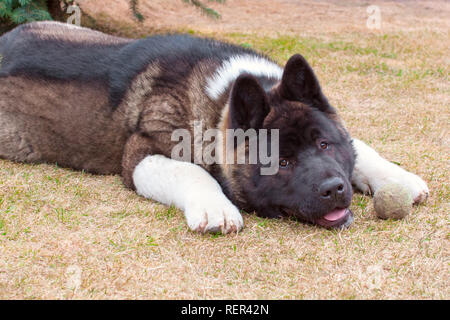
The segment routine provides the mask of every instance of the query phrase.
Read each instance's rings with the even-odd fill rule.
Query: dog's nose
[[[326,180],[319,186],[319,193],[322,199],[330,199],[338,200],[342,199],[345,193],[345,185],[344,180],[338,177],[334,177]]]

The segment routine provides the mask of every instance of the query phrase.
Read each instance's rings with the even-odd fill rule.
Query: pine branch
[[[47,5],[45,0],[35,0],[33,1],[22,1],[25,5],[15,8],[11,13],[9,17],[14,24],[19,24],[27,22],[45,20],[53,20],[51,16],[48,11]]]
[[[133,15],[139,22],[143,22],[144,18],[142,14],[139,11],[137,7],[138,5],[138,0],[130,0],[130,8]]]
[[[203,13],[212,18],[216,19],[220,19],[222,17],[221,16],[218,12],[213,9],[206,6],[205,4],[198,0],[182,0],[185,2],[193,5],[200,9]],[[224,0],[208,0],[210,2],[214,2],[223,3],[226,1]]]

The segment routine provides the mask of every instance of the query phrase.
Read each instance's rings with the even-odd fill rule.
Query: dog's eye
[[[329,147],[329,143],[325,141],[321,141],[320,144],[320,148],[323,150],[327,150]]]
[[[285,168],[289,166],[289,161],[286,159],[280,159],[279,164],[279,165],[281,168]]]

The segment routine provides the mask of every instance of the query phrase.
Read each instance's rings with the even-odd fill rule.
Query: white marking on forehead
[[[248,54],[246,55],[238,55],[230,57],[230,58],[222,63],[221,67],[217,69],[213,76],[207,79],[207,83],[206,92],[210,98],[217,99],[235,79],[239,77],[240,74],[247,73],[256,76],[266,76],[272,78],[281,79],[283,70],[280,66],[264,58]]]

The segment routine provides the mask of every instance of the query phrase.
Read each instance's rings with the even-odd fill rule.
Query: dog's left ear
[[[330,106],[326,98],[323,94],[318,80],[315,75],[312,69],[304,57],[299,54],[294,54],[288,61],[284,69],[280,89],[282,97],[289,100],[304,102],[318,108],[322,111],[329,111]]]
[[[253,76],[245,74],[238,76],[232,88],[230,99],[230,109],[229,113],[230,119],[229,125],[230,129],[241,129],[246,130],[250,128],[254,129],[258,129],[262,128],[263,122],[270,110],[267,96],[264,90]]]

